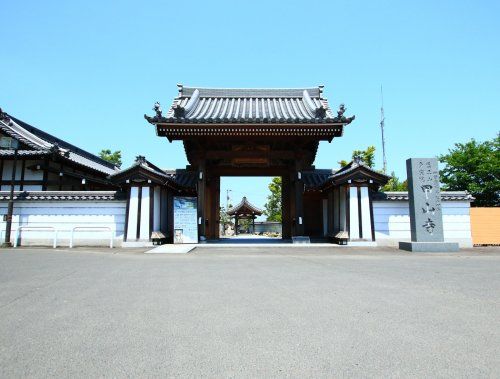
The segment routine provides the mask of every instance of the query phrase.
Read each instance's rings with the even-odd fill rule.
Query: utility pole
[[[385,146],[385,138],[384,133],[385,119],[384,112],[383,97],[383,93],[382,84],[381,87],[381,119],[380,124],[382,140],[383,163],[383,171],[385,175],[387,172],[387,164]]]
[[[14,200],[14,192],[16,173],[17,162],[19,145],[18,141],[12,138],[12,145],[10,146],[14,148],[14,157],[12,171],[10,191],[9,197],[7,214],[6,219],[6,223],[5,240],[1,247],[12,247],[11,236],[12,220],[13,216]]]

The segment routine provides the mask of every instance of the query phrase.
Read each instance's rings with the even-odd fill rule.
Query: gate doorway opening
[[[282,195],[281,186],[282,180],[281,176],[221,176],[220,181],[220,190],[219,201],[220,207],[219,216],[219,243],[279,243],[283,242],[282,235]]]

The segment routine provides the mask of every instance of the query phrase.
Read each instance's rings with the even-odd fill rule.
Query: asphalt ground
[[[454,377],[500,377],[500,250],[496,248],[474,249],[451,254],[418,254],[379,248],[246,248],[199,248],[188,254],[142,254],[143,250],[93,249],[56,250],[23,248],[15,250],[0,250],[0,378],[47,377],[307,377]]]

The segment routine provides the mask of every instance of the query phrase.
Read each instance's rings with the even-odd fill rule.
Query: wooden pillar
[[[198,167],[197,190],[197,198],[198,228],[198,232],[199,238],[206,237],[206,229],[205,225],[206,219],[205,211],[206,195],[206,168],[205,161],[201,161]]]
[[[219,175],[213,178],[214,182],[214,191],[213,195],[214,201],[214,221],[214,238],[219,240],[220,236],[220,221],[221,223],[220,216],[220,177]]]
[[[238,216],[236,213],[235,218],[235,235],[239,234],[238,233]]]
[[[303,236],[304,234],[303,200],[304,192],[304,183],[302,179],[302,174],[300,170],[296,169],[294,173],[294,185],[295,207],[295,216],[294,214],[295,221],[295,225],[294,236]]]
[[[254,214],[252,217],[252,233],[255,234],[255,220],[256,216]]]
[[[220,176],[212,176],[207,169],[207,186],[206,190],[205,213],[207,215],[206,236],[207,239],[219,239],[220,211]]]
[[[48,172],[49,161],[48,158],[46,158],[44,159],[43,178],[42,191],[46,191],[47,190]],[[84,190],[84,188],[81,189]]]
[[[292,235],[291,210],[291,200],[290,202],[291,193],[290,188],[291,184],[290,180],[289,175],[283,175],[282,178],[282,239],[290,239]]]
[[[329,237],[333,237],[335,233],[334,226],[335,215],[334,208],[334,193],[335,189],[331,187],[328,191],[327,198],[327,214],[328,212],[327,221],[327,236]]]
[[[173,242],[174,230],[174,209],[173,205],[174,201],[174,195],[171,189],[167,189],[166,192],[166,196],[165,201],[166,199],[167,217],[167,223],[166,230],[169,236],[169,240]]]
[[[26,160],[23,159],[22,162],[21,170],[20,185],[19,190],[22,191],[23,191],[24,187],[24,180],[26,167]]]
[[[62,191],[63,177],[63,165],[61,162],[60,165],[58,177],[58,187],[59,191]]]

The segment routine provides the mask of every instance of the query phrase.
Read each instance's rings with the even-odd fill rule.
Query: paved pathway
[[[456,254],[412,254],[383,249],[334,249],[240,248],[228,247],[217,249],[198,249],[184,255],[160,255],[118,251],[50,250],[20,249],[16,251],[0,251],[0,377],[150,377],[154,376],[209,377],[500,377],[500,252],[494,249]]]

